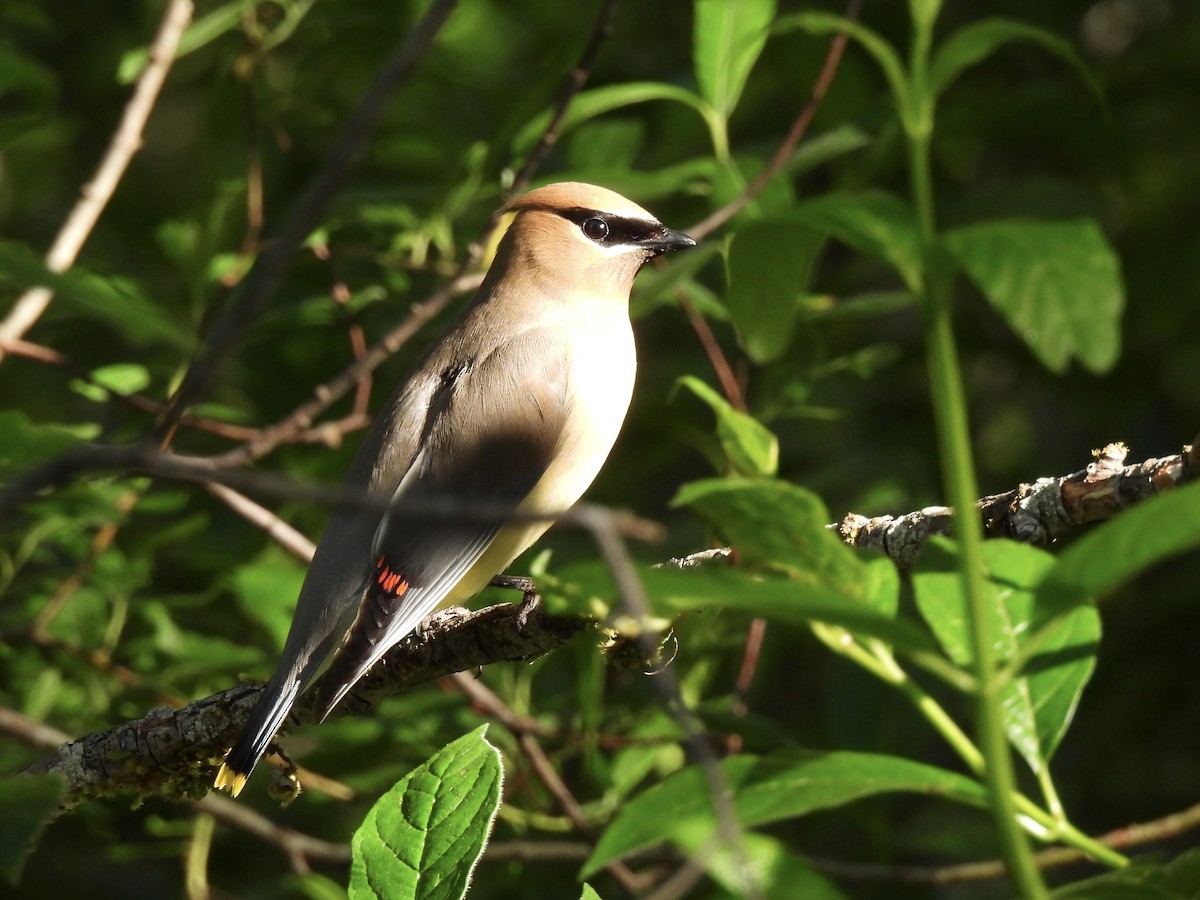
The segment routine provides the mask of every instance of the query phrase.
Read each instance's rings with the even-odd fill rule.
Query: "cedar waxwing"
[[[649,260],[662,253],[694,246],[691,237],[665,227],[650,213],[610,190],[582,183],[557,183],[532,191],[506,206],[516,215],[478,292],[447,332],[428,349],[375,420],[348,474],[346,486],[390,498],[389,511],[381,515],[347,507],[334,512],[307,573],[281,659],[216,777],[215,786],[238,794],[298,697],[328,664],[315,709],[321,721],[374,663],[439,607],[472,598],[549,527],[550,521],[489,522],[391,513],[436,502],[515,510],[522,514],[563,511],[590,485],[613,446],[630,402],[637,362],[627,305],[635,275]]]

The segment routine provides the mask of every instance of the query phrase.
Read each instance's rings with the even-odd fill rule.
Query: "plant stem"
[[[1016,793],[1012,759],[1005,731],[1000,694],[1003,682],[997,678],[997,663],[982,553],[982,528],[978,517],[968,514],[978,493],[970,444],[966,401],[952,327],[952,271],[945,261],[936,232],[930,154],[930,144],[934,123],[935,97],[929,86],[928,73],[936,6],[930,6],[921,16],[913,5],[913,35],[909,64],[909,108],[900,111],[908,142],[910,179],[922,252],[923,277],[917,293],[922,314],[934,412],[944,482],[950,505],[956,510],[955,531],[960,550],[959,568],[967,603],[977,689],[975,713],[976,745],[983,755],[983,775],[989,789],[993,819],[1015,888],[1025,898],[1042,898],[1048,895],[1027,837],[1018,820],[1014,800]]]
[[[1048,896],[1025,834],[1017,820],[1013,797],[1015,791],[1012,761],[1004,726],[996,659],[982,555],[982,528],[977,517],[960,513],[969,509],[978,493],[971,452],[965,399],[956,347],[953,339],[949,279],[937,268],[942,264],[937,257],[927,134],[910,139],[912,182],[925,259],[924,295],[921,301],[936,426],[945,486],[950,504],[960,512],[954,522],[960,551],[959,564],[967,603],[977,685],[976,712],[977,745],[984,755],[984,776],[991,795],[992,811],[998,834],[1015,885],[1023,897],[1036,898]]]

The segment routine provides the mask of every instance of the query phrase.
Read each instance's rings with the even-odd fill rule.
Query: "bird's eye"
[[[581,227],[584,234],[590,239],[597,242],[603,241],[609,235],[609,226],[602,218],[596,217],[590,217],[583,222]]]

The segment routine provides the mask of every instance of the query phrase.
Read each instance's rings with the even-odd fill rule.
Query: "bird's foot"
[[[496,587],[521,591],[523,595],[517,614],[517,620],[518,628],[523,631],[532,615],[540,608],[541,598],[534,580],[530,577],[522,576],[497,575],[491,580],[490,585]]]

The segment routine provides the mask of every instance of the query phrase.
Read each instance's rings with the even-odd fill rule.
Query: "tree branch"
[[[215,768],[239,731],[263,686],[259,684],[244,684],[190,703],[181,709],[159,708],[138,719],[66,744],[25,771],[31,774],[58,772],[66,778],[68,787],[59,814],[66,812],[85,800],[131,793],[137,796],[198,797],[208,792]],[[412,685],[497,662],[534,659],[565,644],[587,627],[587,619],[533,615],[522,630],[517,624],[518,606],[502,604],[474,612],[450,608],[433,616],[419,634],[410,635],[385,656],[336,708],[334,716],[357,715],[374,706],[378,701]],[[315,721],[311,704],[300,701],[279,734]]]
[[[1129,450],[1123,443],[1112,443],[1094,453],[1095,461],[1078,471],[1065,476],[1041,478],[1031,484],[1022,484],[1011,491],[978,499],[975,507],[982,519],[986,537],[1005,537],[1039,546],[1048,545],[1074,528],[1109,519],[1129,506],[1200,476],[1200,435],[1193,444],[1184,446],[1179,454],[1159,459],[1153,458],[1131,465],[1123,465]],[[923,545],[933,536],[950,533],[954,512],[948,507],[937,506],[897,516],[867,517],[850,512],[839,525],[831,525],[850,546],[880,550],[902,568],[911,567]]]

